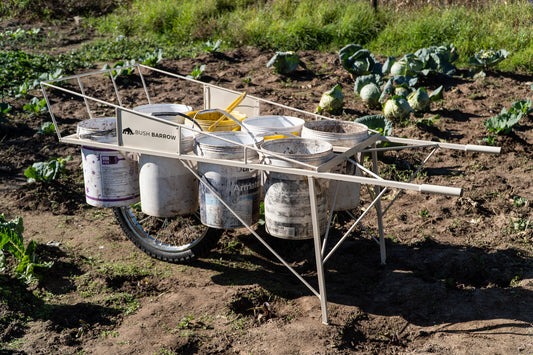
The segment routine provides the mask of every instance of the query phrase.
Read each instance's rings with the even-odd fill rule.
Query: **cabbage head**
[[[316,110],[317,113],[327,112],[331,113],[335,113],[341,110],[344,105],[344,101],[343,100],[344,96],[342,92],[342,87],[339,83],[332,88],[332,89],[325,92],[322,96],[318,106]]]
[[[420,87],[409,95],[407,98],[408,103],[415,112],[425,112],[429,111],[431,102],[429,96],[424,88]]]
[[[383,108],[384,116],[389,119],[397,121],[403,121],[409,118],[410,113],[414,111],[413,110],[406,99],[400,96],[396,95],[391,98],[392,99],[387,100]]]
[[[379,87],[374,83],[369,83],[362,88],[360,92],[360,96],[364,103],[369,107],[379,107],[380,104],[379,101],[381,95],[381,91]]]

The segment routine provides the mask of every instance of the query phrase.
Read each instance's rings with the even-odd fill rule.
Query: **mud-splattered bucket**
[[[331,143],[334,146],[347,147],[351,147],[367,139],[368,137],[368,127],[362,124],[354,122],[334,120],[307,121],[302,129],[302,137],[317,139]],[[360,194],[360,184],[342,181],[337,181],[331,180],[329,187],[328,198],[329,204],[335,203],[333,210],[338,211],[354,209],[358,207]],[[361,175],[360,169],[353,163],[346,161],[333,172],[351,175]],[[356,161],[360,161],[360,154],[353,157]]]
[[[306,176],[268,172],[264,186],[264,206],[266,231],[272,236],[285,239],[308,239],[313,237],[313,231],[308,179]],[[312,166],[319,166],[334,157],[332,144],[314,139],[294,138],[280,139],[265,141],[262,146],[262,150],[265,151],[265,163],[277,166],[294,167],[302,167],[301,165],[268,155],[268,151]],[[327,181],[315,180],[315,196],[317,205],[320,234],[325,232],[327,225]]]
[[[270,115],[268,116],[259,116],[247,118],[242,121],[243,126],[255,135],[264,138],[264,140],[287,137],[292,135],[299,136],[305,121],[300,118],[290,116],[274,115]]]
[[[80,139],[87,140],[87,144],[81,147],[86,200],[88,204],[97,207],[118,207],[130,205],[139,202],[138,164],[135,154],[109,149],[91,147],[90,142],[112,143],[116,144],[117,140],[116,133],[116,118],[112,117],[95,118],[80,122],[77,127],[77,134]]]
[[[212,188],[230,208],[234,210],[245,223],[249,225],[255,223],[259,216],[260,194],[260,183],[258,170],[202,162],[198,162],[198,172],[204,182]],[[213,132],[216,137],[201,135],[195,138],[194,152],[199,156],[212,159],[238,160],[243,161],[244,157],[244,146],[254,146],[256,142],[261,143],[250,134],[243,132]],[[200,215],[202,224],[215,228],[227,229],[244,227],[242,223],[230,212],[204,184],[200,182],[199,189]],[[257,152],[246,148],[248,161],[257,160]],[[218,137],[226,139],[231,142],[218,139]]]
[[[146,154],[141,154],[139,158],[139,179],[141,210],[146,214],[158,217],[171,217],[193,213],[198,209],[198,182],[193,174],[180,161],[176,159]],[[152,104],[135,107],[133,110],[161,118],[176,123],[183,124],[185,119],[184,115],[192,110],[190,106],[175,104]],[[186,154],[192,150],[194,142],[194,132],[181,128],[181,153]]]

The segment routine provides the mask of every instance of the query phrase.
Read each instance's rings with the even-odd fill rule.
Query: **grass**
[[[482,49],[506,49],[511,54],[495,68],[510,72],[533,73],[533,4],[524,0],[508,4],[494,0],[479,1],[470,6],[435,6],[419,0],[420,6],[395,6],[395,1],[388,1],[374,12],[369,1],[323,1],[308,0],[292,1],[238,0],[181,1],[151,0],[113,1],[112,12],[105,13],[95,3],[84,0],[68,11],[85,17],[81,27],[96,29],[102,36],[69,53],[51,56],[46,53],[33,53],[58,39],[37,29],[19,30],[7,29],[0,33],[0,41],[16,41],[18,48],[33,48],[32,54],[19,50],[7,50],[0,55],[0,63],[6,70],[0,72],[0,83],[3,88],[0,96],[26,97],[28,91],[36,87],[38,80],[71,73],[78,69],[105,63],[112,65],[118,61],[129,60],[141,61],[158,49],[162,49],[164,58],[178,58],[182,56],[193,56],[208,51],[206,44],[221,41],[220,51],[247,45],[278,51],[299,50],[337,51],[349,43],[359,43],[377,56],[402,56],[421,48],[452,43],[458,50],[459,60],[453,64],[460,68],[469,68],[468,58]],[[31,1],[9,0],[7,5],[0,5],[0,16],[4,19],[19,16],[40,16],[54,23],[58,23],[55,10],[42,0]],[[478,6],[486,6],[480,12]]]
[[[455,44],[461,55],[458,65],[466,66],[469,57],[481,49],[507,49],[512,55],[498,67],[503,70],[532,72],[533,68],[533,7],[527,0],[509,4],[493,1],[484,1],[489,5],[481,11],[475,7],[455,6],[434,6],[430,5],[405,7],[382,6],[375,12],[368,1],[339,1],[335,2],[306,0],[295,2],[286,0],[271,2],[253,0],[243,1],[211,0],[206,2],[153,0],[149,1],[134,0],[129,7],[122,7],[103,17],[90,19],[89,23],[103,33],[114,36],[140,37],[148,41],[154,41],[168,48],[178,48],[182,54],[198,52],[205,41],[221,39],[223,49],[247,45],[257,46],[274,50],[310,50],[336,51],[346,44],[357,43],[366,47],[376,54],[402,56],[420,48],[443,44]]]

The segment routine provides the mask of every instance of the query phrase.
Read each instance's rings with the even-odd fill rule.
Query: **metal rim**
[[[196,246],[206,235],[209,228],[201,224],[198,213],[186,216],[180,216],[169,218],[163,218],[146,215],[140,209],[140,204],[120,208],[125,221],[131,231],[136,237],[152,247],[161,251],[171,253],[177,253],[189,250]]]

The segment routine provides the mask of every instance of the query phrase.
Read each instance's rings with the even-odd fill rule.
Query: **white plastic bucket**
[[[146,214],[158,217],[171,217],[190,214],[194,212],[198,209],[198,182],[195,176],[178,159],[155,156],[153,155],[141,154],[139,160],[139,179],[141,206],[142,211]],[[181,142],[181,153],[186,154],[192,151],[194,140],[194,136],[193,132],[183,128]]]
[[[183,124],[185,120],[185,117],[179,114],[185,114],[192,111],[192,107],[187,105],[179,104],[150,104],[134,107],[133,110],[135,111],[170,120],[176,123]]]
[[[171,217],[193,213],[198,209],[198,183],[195,177],[181,162],[176,159],[145,154],[141,154],[139,158],[139,179],[141,210],[146,214],[158,217]],[[185,114],[193,110],[190,106],[178,104],[150,104],[134,107],[133,110],[154,116],[180,124],[184,123],[185,117],[178,114]],[[186,154],[192,151],[194,140],[194,133],[182,127],[181,132],[181,153]]]
[[[305,121],[300,118],[289,116],[282,116],[270,115],[268,116],[259,116],[247,118],[242,121],[243,126],[255,135],[259,137],[263,137],[265,140],[277,138],[281,138],[293,135],[299,136]]]
[[[97,207],[118,207],[130,205],[139,202],[138,165],[135,154],[116,151],[116,150],[91,147],[90,142],[116,143],[116,119],[112,116],[102,118],[95,118],[80,122],[77,128],[77,134],[82,139],[86,139],[88,144],[81,147],[86,200],[88,204]]]
[[[367,139],[368,137],[368,127],[362,124],[354,122],[334,120],[307,121],[302,129],[302,137],[317,139],[328,142],[335,146],[347,147],[351,147]],[[342,181],[331,180],[329,187],[328,198],[330,204],[335,203],[333,210],[338,211],[354,209],[358,207],[360,195],[360,184]],[[355,165],[350,162],[345,162],[333,172],[351,175],[361,175],[360,169]],[[352,158],[358,161],[360,160],[360,154]]]
[[[313,230],[308,180],[306,176],[269,172],[264,185],[264,206],[266,231],[272,236],[284,239],[309,239],[313,237]],[[267,152],[272,152],[291,159],[315,166],[319,166],[334,157],[331,143],[312,139],[296,138],[285,138],[263,142],[262,149],[265,153],[265,163],[277,166],[296,167],[301,167],[301,165],[270,156]],[[320,181],[315,178],[315,196],[317,205],[320,234],[325,232],[327,225],[327,181]]]
[[[251,225],[259,218],[260,193],[260,176],[257,170],[221,165],[213,163],[198,162],[198,171],[203,180],[233,209],[246,224]],[[258,141],[248,133],[240,131],[218,131],[213,133],[216,137],[201,135],[195,138],[195,145],[194,150],[197,155],[207,158],[216,159],[237,160],[244,161],[244,146],[252,146]],[[226,229],[243,227],[243,225],[217,198],[204,184],[200,183],[199,188],[200,217],[203,224],[214,228],[221,228]],[[257,152],[247,149],[247,159],[251,161],[257,158]],[[232,142],[227,142],[217,138],[219,136]]]

